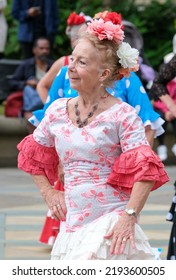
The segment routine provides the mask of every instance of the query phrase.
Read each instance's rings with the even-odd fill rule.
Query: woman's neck
[[[79,94],[78,101],[78,103],[82,105],[86,108],[88,108],[96,104],[99,104],[101,100],[107,99],[105,98],[109,96],[108,92],[106,92],[106,91],[102,86],[101,90],[97,91],[92,91],[92,93]]]

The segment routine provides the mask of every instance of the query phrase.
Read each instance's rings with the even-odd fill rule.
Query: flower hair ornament
[[[88,24],[87,32],[96,36],[97,36],[99,40],[111,40],[115,41],[118,45],[117,55],[119,59],[119,67],[117,76],[118,80],[123,78],[124,77],[129,77],[131,71],[135,72],[138,71],[139,67],[138,59],[139,55],[139,51],[136,49],[131,47],[129,43],[123,42],[124,38],[124,28],[122,24],[122,15],[115,12],[111,12],[105,11],[95,15],[93,20],[89,23]]]
[[[71,25],[69,26],[75,25],[79,25],[86,22],[86,20],[83,14],[81,15],[77,14],[76,12],[72,12],[69,16],[67,20],[67,25]]]
[[[75,13],[77,12],[72,12],[67,19],[67,25],[71,26],[75,25],[79,25],[85,23],[86,23],[92,20],[92,18],[91,17],[86,15],[82,12],[79,14]]]
[[[75,13],[77,12],[72,12],[67,19],[67,26],[65,31],[67,36],[72,40],[71,46],[72,44],[73,46],[73,40],[76,40],[77,38],[78,31],[81,26],[85,24],[85,25],[93,19],[89,16],[88,16],[81,12],[80,14]]]

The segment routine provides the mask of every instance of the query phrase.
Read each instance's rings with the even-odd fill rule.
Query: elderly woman
[[[51,253],[53,259],[73,260],[98,259],[118,260],[127,259],[155,259],[154,253],[138,223],[138,217],[145,203],[150,191],[154,190],[168,181],[168,177],[159,158],[152,150],[146,138],[143,125],[135,110],[129,105],[119,100],[108,93],[105,87],[110,87],[114,81],[121,78],[138,69],[138,51],[131,48],[129,44],[123,42],[124,35],[120,19],[117,13],[118,24],[114,24],[110,21],[102,19],[92,21],[85,32],[79,39],[73,51],[68,71],[71,87],[78,92],[78,96],[74,98],[64,98],[54,101],[48,109],[44,118],[31,136],[27,136],[18,146],[19,151],[18,164],[19,168],[31,174],[43,197],[51,210],[53,217],[61,220],[61,227]],[[62,164],[64,169],[64,192],[53,189],[52,184],[57,180],[59,160]]]

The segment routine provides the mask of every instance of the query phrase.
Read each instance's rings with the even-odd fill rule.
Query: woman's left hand
[[[129,214],[124,213],[119,219],[119,220],[115,225],[113,228],[104,238],[108,239],[112,239],[111,245],[110,248],[110,253],[111,255],[116,254],[123,254],[124,252],[125,247],[128,240],[130,241],[132,248],[135,248],[134,234],[134,230],[135,224],[137,221],[136,217],[132,216],[127,215]]]

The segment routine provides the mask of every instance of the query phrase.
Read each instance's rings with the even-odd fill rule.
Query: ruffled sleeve
[[[131,193],[133,186],[135,182],[144,181],[155,181],[152,191],[158,188],[170,180],[167,174],[164,169],[164,165],[156,154],[152,150],[149,146],[143,146],[129,150],[126,152],[121,154],[119,158],[116,159],[111,173],[110,174],[107,181],[110,185],[116,189],[120,189],[127,193]]]
[[[58,168],[59,158],[57,153],[54,147],[48,147],[41,145],[34,140],[33,135],[28,135],[19,143],[17,147],[19,151],[18,160],[18,168],[32,175],[45,175],[48,179],[52,186],[57,179],[58,177]]]

